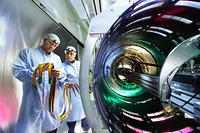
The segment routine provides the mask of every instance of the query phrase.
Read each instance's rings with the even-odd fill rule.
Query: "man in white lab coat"
[[[23,83],[23,96],[19,114],[19,116],[15,131],[17,133],[38,133],[55,130],[60,124],[60,121],[56,120],[49,112],[49,108],[48,103],[50,88],[48,73],[48,71],[44,71],[43,73],[42,84],[37,84],[38,88],[37,90],[32,87],[32,79],[33,73],[35,69],[39,64],[48,63],[54,63],[54,68],[52,71],[52,76],[57,78],[57,86],[56,91],[62,90],[60,89],[58,84],[65,78],[64,69],[61,61],[59,56],[52,52],[55,48],[59,46],[60,40],[56,34],[50,33],[43,37],[42,44],[36,48],[27,48],[21,51],[14,62],[12,68],[14,76]],[[54,112],[59,112],[59,104],[55,104]],[[42,70],[49,70],[49,65],[45,65]],[[36,78],[38,81],[38,73]]]
[[[76,96],[75,96],[73,91],[71,91],[72,101],[72,108],[71,112],[65,121],[67,122],[68,128],[68,133],[74,133],[75,126],[77,121],[81,121],[81,127],[82,127],[84,131],[87,131],[91,128],[90,127],[82,106],[81,98],[77,91],[76,92]],[[79,79],[80,61],[75,60],[76,54],[76,50],[73,46],[69,46],[66,48],[65,55],[66,53],[66,58],[65,62],[63,62],[64,67],[67,79],[66,82],[74,83],[79,84]]]

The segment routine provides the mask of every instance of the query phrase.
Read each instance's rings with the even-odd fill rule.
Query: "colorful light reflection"
[[[186,128],[176,131],[170,132],[163,132],[166,133],[190,133],[194,131],[194,129],[190,127],[186,127]]]
[[[6,81],[0,81],[0,87],[1,85],[0,90],[0,129],[4,129],[10,126],[10,125],[15,124],[17,119],[18,113],[18,106],[16,101],[17,101],[15,96],[11,89],[11,88],[10,84],[6,83]]]

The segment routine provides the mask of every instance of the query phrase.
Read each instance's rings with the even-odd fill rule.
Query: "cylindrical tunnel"
[[[199,27],[200,17],[199,19],[200,9],[200,5],[199,1],[179,0],[140,0],[135,3],[122,14],[112,26],[103,39],[96,55],[93,77],[93,89],[97,107],[102,118],[109,131],[114,133],[117,132],[154,132],[152,133],[161,132],[199,132],[199,125],[192,118],[186,117],[184,113],[180,111],[174,115],[166,116],[164,109],[160,102],[158,95],[158,85],[160,72],[165,60],[168,55],[178,44],[191,37],[200,33]]]

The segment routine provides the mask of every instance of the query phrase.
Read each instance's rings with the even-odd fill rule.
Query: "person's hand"
[[[67,83],[64,85],[68,88],[72,88],[74,85],[74,83]]]
[[[74,83],[66,83],[65,86],[66,88],[70,88],[74,87]]]
[[[52,76],[57,78],[61,78],[62,74],[61,71],[60,71],[56,69],[52,69]]]
[[[49,69],[49,63],[44,63],[44,64],[42,68],[42,72],[50,70]],[[36,75],[38,78],[39,74],[39,67],[38,70],[36,71]],[[40,63],[38,66],[38,68],[40,64],[41,65]],[[34,72],[36,69],[35,67],[35,69]]]

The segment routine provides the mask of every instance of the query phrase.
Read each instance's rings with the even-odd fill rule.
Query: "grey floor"
[[[66,125],[66,123],[62,123],[60,127],[58,128],[57,133],[68,133],[67,123]],[[75,132],[78,133],[86,133],[82,130],[80,121],[76,123]],[[91,129],[88,133],[92,133]]]

